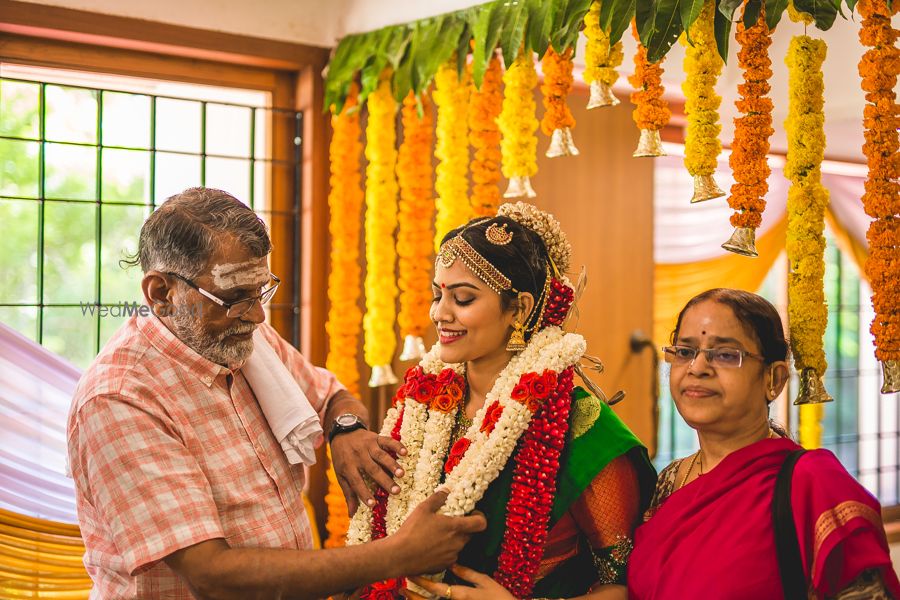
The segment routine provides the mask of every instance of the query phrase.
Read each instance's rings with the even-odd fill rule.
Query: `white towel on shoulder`
[[[241,369],[253,392],[272,431],[291,464],[301,463],[309,467],[316,463],[315,448],[322,443],[323,431],[318,415],[296,381],[265,338],[259,327],[254,334],[254,350]]]

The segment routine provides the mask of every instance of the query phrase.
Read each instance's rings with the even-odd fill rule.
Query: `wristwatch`
[[[329,432],[328,437],[329,445],[334,437],[340,434],[346,433],[360,429],[367,429],[366,425],[359,416],[351,413],[345,413],[336,417]]]

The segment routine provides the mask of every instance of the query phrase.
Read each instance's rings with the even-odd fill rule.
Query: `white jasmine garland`
[[[519,439],[531,422],[532,413],[525,405],[511,398],[512,391],[524,374],[533,372],[541,375],[546,369],[559,373],[578,362],[586,349],[585,339],[577,334],[563,332],[559,327],[547,327],[533,335],[524,351],[513,357],[498,377],[465,435],[472,443],[442,486],[450,491],[447,501],[441,510],[444,514],[460,515],[469,513],[481,498],[489,485],[506,465]],[[388,496],[386,524],[388,534],[395,532],[409,513],[437,488],[448,450],[449,438],[455,413],[444,413],[408,398],[404,402],[404,411],[400,434],[402,442],[408,451],[405,461],[398,459],[405,472],[404,477],[396,479],[401,493]],[[362,505],[351,520],[347,544],[365,542],[371,539],[372,510]],[[440,344],[435,344],[418,365],[426,373],[437,375],[446,368],[452,368],[460,375],[465,367],[460,364],[444,364],[439,358]],[[499,419],[490,433],[482,432],[481,427],[488,409],[496,400],[503,409]],[[398,416],[389,411],[381,434],[389,436]]]
[[[399,456],[397,460],[404,472],[403,476],[395,479],[395,483],[401,488],[399,494],[389,494],[386,509],[386,530],[388,535],[393,534],[402,524],[406,517],[406,509],[413,482],[413,475],[424,440],[425,421],[427,417],[428,409],[426,405],[407,397],[404,402],[404,415],[400,429],[400,439],[407,450],[406,456]],[[389,430],[386,435],[391,435]]]

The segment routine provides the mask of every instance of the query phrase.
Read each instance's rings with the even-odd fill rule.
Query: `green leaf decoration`
[[[500,38],[500,45],[505,65],[508,69],[518,55],[521,46],[525,36],[529,13],[528,12],[525,0],[517,0],[514,5],[509,8],[502,30]]]
[[[679,0],[637,0],[635,17],[641,42],[647,49],[648,61],[652,63],[658,62],[669,50],[681,34],[683,30],[680,14],[678,8]]]
[[[714,24],[714,30],[718,52],[723,60],[727,65],[729,45],[731,34],[732,23],[731,16],[734,12],[733,8],[729,14],[721,10],[723,3],[719,5],[719,9],[715,11]]]
[[[335,50],[334,56],[329,64],[325,80],[324,108],[327,112],[330,106],[335,105],[335,111],[339,113],[342,109],[355,73],[363,58],[369,55],[373,40],[371,36],[361,35],[355,35],[344,38]]]
[[[825,32],[832,27],[837,15],[837,8],[833,1],[827,0],[794,0],[794,6],[798,11],[807,13],[813,15],[815,22],[817,28]]]
[[[718,0],[718,11],[726,17],[729,21],[734,22],[734,14],[738,7],[742,5],[744,0]]]
[[[456,56],[457,62],[457,76],[461,79],[465,70],[470,47],[470,43],[473,38],[473,30],[471,25],[469,19],[465,19],[463,23],[463,29],[457,44]]]
[[[762,9],[762,0],[748,0],[743,14],[743,19],[744,27],[749,29],[757,23]]]
[[[682,25],[687,37],[688,42],[691,42],[689,30],[698,17],[705,3],[705,0],[679,0],[678,6]]]
[[[767,25],[770,31],[774,30],[780,21],[788,5],[789,0],[765,0],[765,16]]]
[[[436,30],[423,30],[418,43],[418,49],[413,72],[413,90],[417,95],[426,90],[431,83],[439,67],[450,59],[457,48],[457,44],[463,29],[466,25],[464,21],[446,19],[437,23]]]
[[[592,0],[568,0],[562,2],[551,35],[551,43],[556,50],[561,52],[570,47],[574,50],[577,43],[578,36],[583,27],[584,17],[590,7]]]
[[[537,55],[539,60],[543,57],[549,46],[550,35],[556,12],[558,0],[526,0],[526,6],[529,14],[526,37],[526,50],[533,50]]]
[[[473,62],[472,66],[473,80],[476,87],[480,88],[487,65],[491,58],[499,40],[503,23],[506,19],[504,0],[499,0],[489,4],[483,5],[474,26],[474,33],[475,45],[473,51]]]
[[[848,8],[851,14],[853,13],[858,0],[845,0]]]
[[[619,42],[635,17],[636,7],[636,0],[608,0],[601,4],[600,21],[601,27],[609,34],[611,46]]]

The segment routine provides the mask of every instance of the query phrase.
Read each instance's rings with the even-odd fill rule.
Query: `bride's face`
[[[459,363],[507,355],[506,346],[516,314],[512,309],[506,311],[502,310],[501,297],[474,275],[461,261],[457,260],[447,269],[438,263],[432,288],[433,298],[431,309],[431,318],[436,327],[441,345],[440,360],[446,363]]]

